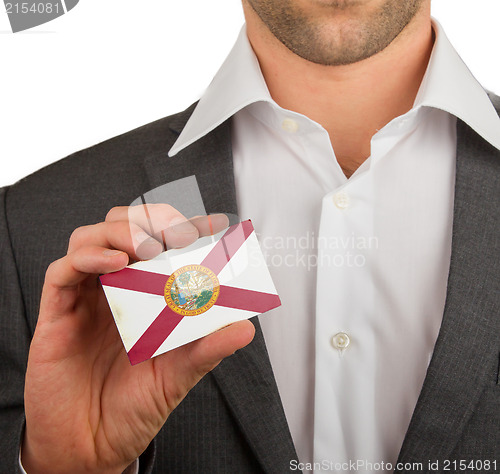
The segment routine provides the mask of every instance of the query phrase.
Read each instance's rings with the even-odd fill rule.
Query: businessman
[[[499,468],[500,382],[498,231],[500,139],[499,99],[488,95],[473,78],[430,15],[430,0],[243,0],[246,25],[230,55],[199,103],[182,112],[78,153],[2,191],[0,231],[1,270],[2,431],[1,460],[3,472],[65,472],[251,472],[442,471],[467,462],[467,469],[494,472]],[[194,174],[208,211],[231,213],[254,219],[283,307],[252,322],[244,321],[137,366],[130,367],[96,276],[121,269],[132,260],[156,255],[162,249],[161,234],[150,234],[138,211],[125,206],[154,187]],[[190,222],[167,203],[148,208],[156,228],[167,229],[168,246],[183,246],[208,232],[203,221]],[[222,228],[227,223],[221,215],[216,224]]]

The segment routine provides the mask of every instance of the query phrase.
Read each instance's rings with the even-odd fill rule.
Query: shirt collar
[[[433,19],[433,26],[436,36],[435,42],[428,66],[414,104],[414,108],[432,107],[444,110],[465,122],[487,141],[500,150],[500,119],[486,93],[464,63],[449,41],[439,23]],[[240,110],[255,102],[268,102],[274,104],[262,75],[258,61],[248,40],[245,25],[241,31],[233,48],[201,99],[180,135],[169,152],[169,156],[173,156],[213,130]]]
[[[240,110],[251,104],[262,101],[273,102],[262,74],[257,58],[254,53],[246,34],[246,27],[243,26],[233,48],[194,110],[185,127],[169,152],[169,156],[173,156],[186,147],[193,143],[213,130]]]
[[[413,107],[424,106],[432,107],[443,110],[457,117],[468,125],[493,146],[500,150],[500,119],[486,92],[469,70],[451,44],[440,24],[433,18],[433,26],[436,36],[435,42],[428,66]]]

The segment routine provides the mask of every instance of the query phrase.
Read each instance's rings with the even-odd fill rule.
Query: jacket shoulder
[[[14,259],[19,270],[19,281],[24,289],[26,309],[30,321],[34,326],[44,274],[48,264],[66,253],[68,239],[75,228],[85,225],[94,224],[103,220],[110,209],[115,206],[128,205],[150,188],[143,160],[152,155],[164,154],[166,159],[169,150],[177,138],[178,132],[192,112],[192,107],[185,111],[156,121],[78,152],[43,168],[14,184],[1,190],[4,199],[0,211],[5,223],[3,232],[11,246]]]
[[[87,175],[92,177],[94,187],[99,174],[107,179],[110,172],[115,171],[116,167],[125,168],[132,166],[136,162],[149,155],[168,151],[178,137],[179,132],[191,114],[196,104],[194,104],[182,112],[157,120],[72,154],[43,168],[24,178],[10,187],[11,191],[28,188],[32,191],[36,190],[39,186],[50,185],[56,185],[62,176],[71,181],[71,176],[78,176],[78,182]]]
[[[6,189],[6,209],[15,222],[22,215],[35,217],[65,213],[70,216],[78,209],[89,209],[89,222],[100,220],[105,216],[105,209],[117,205],[127,205],[143,192],[148,183],[143,164],[145,158],[154,154],[167,154],[193,110],[194,105],[184,111],[161,119],[72,154],[29,175]]]

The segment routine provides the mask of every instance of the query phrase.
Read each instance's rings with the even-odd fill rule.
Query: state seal
[[[169,308],[175,312],[183,316],[195,316],[203,313],[209,310],[215,303],[219,295],[220,289],[220,285],[217,276],[210,269],[200,265],[188,265],[180,268],[170,275],[165,285],[164,294],[165,300]]]

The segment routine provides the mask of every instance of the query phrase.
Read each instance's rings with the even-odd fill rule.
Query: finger
[[[194,226],[197,230],[198,237],[208,236],[213,235],[228,227],[229,220],[225,214],[217,214],[215,215],[194,217],[188,220],[180,221],[176,220],[168,227],[162,231],[163,240],[166,244],[168,248],[182,248],[192,243],[189,238],[182,240],[179,239],[179,229],[185,226],[190,225]]]
[[[229,218],[224,214],[211,214],[213,215],[201,216],[197,216],[190,219],[190,221],[198,230],[200,236],[208,236],[213,235],[223,230],[229,226]]]
[[[255,326],[248,320],[244,320],[229,325],[195,342],[190,351],[189,359],[193,366],[204,372],[208,372],[224,358],[232,354],[239,349],[243,348],[251,342],[255,334]]]
[[[146,232],[159,241],[163,242],[166,248],[182,248],[196,241],[199,236],[198,229],[178,211],[170,205],[164,204],[147,204],[143,205],[126,207],[116,207],[110,210],[106,218],[106,222],[127,221],[137,224]]]
[[[107,216],[105,220],[110,222],[118,220],[129,220],[139,225],[156,238],[163,241],[169,248],[181,248],[187,246],[199,237],[213,235],[221,231],[229,226],[229,218],[224,214],[214,214],[206,216],[196,216],[187,220],[181,213],[171,206],[166,204],[148,204],[139,206],[127,207],[117,207],[112,209]],[[198,233],[193,229],[193,226],[197,229]]]
[[[255,329],[251,321],[245,320],[230,325],[216,332],[155,358],[155,364],[159,369],[159,373],[163,378],[163,386],[165,395],[170,401],[174,401],[174,406],[178,404],[189,390],[207,373],[215,367],[221,360],[250,343],[254,337]],[[175,379],[179,382],[174,385],[170,382]]]
[[[163,251],[163,245],[144,231],[141,227],[135,224],[124,221],[118,221],[114,222],[103,222],[98,224],[80,227],[73,232],[70,238],[68,249],[69,254],[85,246],[95,246],[121,250],[125,251],[134,260],[145,260],[153,258]]]
[[[79,249],[52,263],[47,270],[42,295],[40,314],[45,313],[58,317],[72,310],[79,295],[79,285],[90,277],[97,282],[97,275],[122,270],[128,263],[128,255],[124,252],[96,246],[87,246]]]

